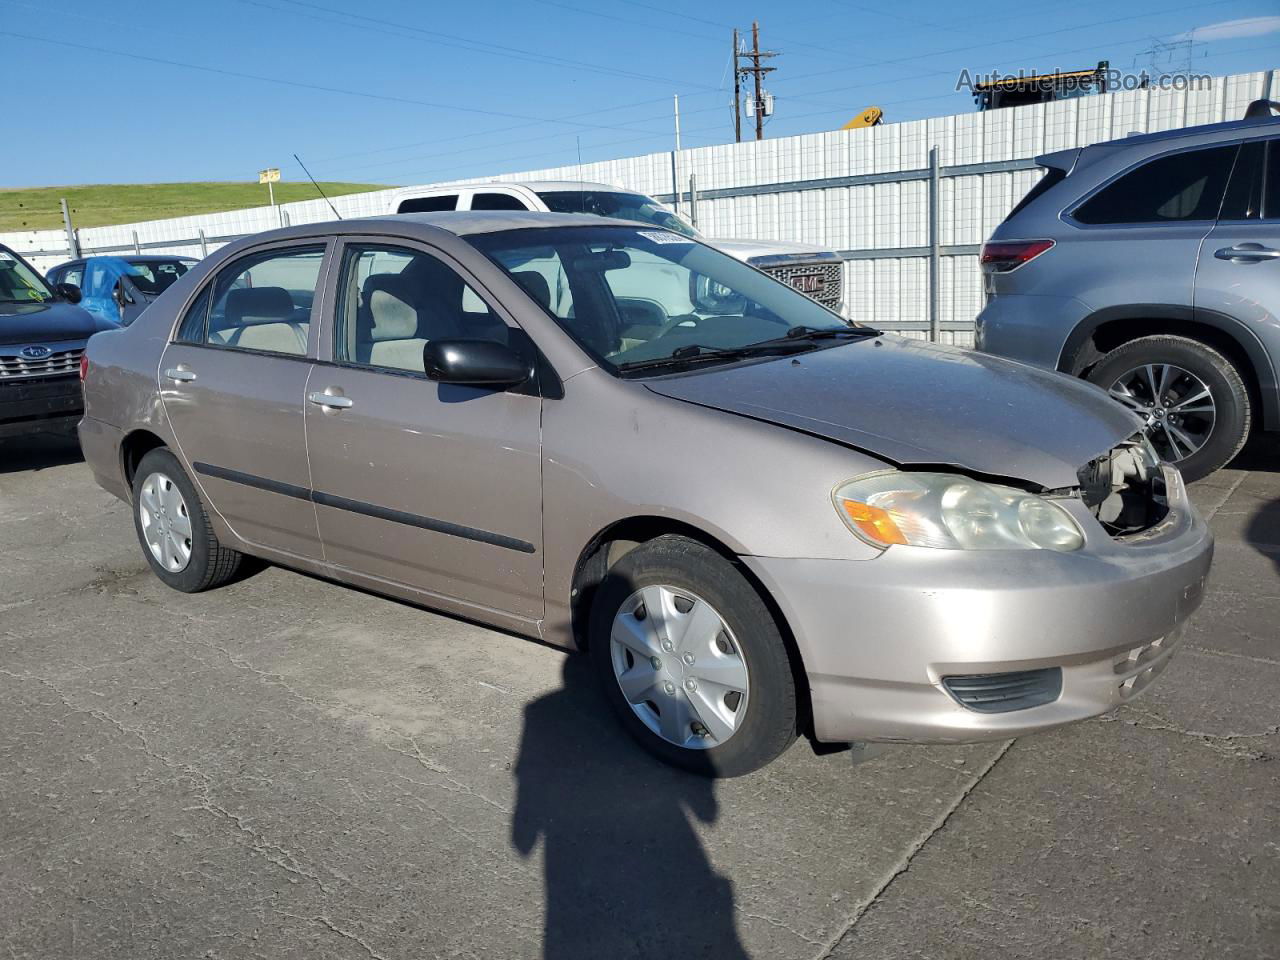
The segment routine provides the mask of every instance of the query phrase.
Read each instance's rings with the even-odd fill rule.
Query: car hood
[[[803,262],[809,259],[828,259],[839,262],[839,256],[832,251],[819,246],[799,243],[779,241],[764,241],[712,238],[705,241],[711,245],[735,258],[752,264],[777,258]]]
[[[82,340],[101,330],[113,329],[115,325],[97,318],[81,307],[65,301],[57,300],[46,303],[0,304],[0,344],[32,344]]]
[[[1099,389],[1074,378],[966,350],[887,336],[767,361],[707,370],[644,383],[650,390],[661,395],[788,427],[850,446],[900,466],[933,466],[1028,482],[1049,490],[1077,486],[1077,469],[1140,430],[1140,421]]]

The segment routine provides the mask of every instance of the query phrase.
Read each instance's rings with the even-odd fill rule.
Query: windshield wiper
[[[687,345],[679,347],[667,356],[618,364],[617,369],[622,372],[630,372],[667,367],[676,367],[709,362],[726,362],[743,358],[773,354],[786,354],[803,351],[806,347],[798,343],[781,338],[775,342],[765,342],[734,348],[713,348],[700,345]]]
[[[813,328],[805,325],[798,325],[790,328],[783,337],[758,342],[747,345],[751,347],[792,342],[809,342],[827,339],[845,338],[860,339],[879,336],[881,331],[868,327]]]

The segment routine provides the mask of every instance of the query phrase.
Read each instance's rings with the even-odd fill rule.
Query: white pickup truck
[[[575,181],[531,181],[527,182],[494,182],[445,187],[400,189],[392,196],[389,213],[406,213],[478,210],[521,210],[598,215],[645,222],[701,240],[746,263],[768,273],[837,312],[843,311],[843,264],[837,253],[811,245],[774,241],[705,239],[693,226],[649,196],[598,183]]]

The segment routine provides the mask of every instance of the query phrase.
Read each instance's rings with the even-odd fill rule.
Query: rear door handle
[[[1215,251],[1214,255],[1217,259],[1238,262],[1255,262],[1264,260],[1280,258],[1280,250],[1265,247],[1256,243],[1243,243],[1230,247],[1222,248]]]
[[[353,402],[349,397],[322,392],[312,392],[308,398],[309,402],[324,407],[334,409],[345,409],[354,406]]]
[[[174,382],[189,382],[194,381],[198,378],[195,372],[180,367],[167,369],[164,374],[166,378]]]

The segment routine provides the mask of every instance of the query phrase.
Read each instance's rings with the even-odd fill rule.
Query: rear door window
[[[474,211],[523,211],[528,209],[525,203],[519,198],[513,195],[502,193],[476,193],[471,200],[470,209]]]
[[[416,213],[453,211],[457,209],[458,195],[453,194],[403,199],[397,209],[397,213]]]
[[[1274,139],[1268,142],[1264,175],[1264,199],[1263,218],[1269,220],[1280,220],[1280,139]]]
[[[1218,216],[1229,176],[1239,147],[1232,145],[1184,151],[1151,160],[1121,176],[1076,208],[1072,215],[1078,222],[1086,224],[1136,224],[1215,220]]]
[[[1221,210],[1219,219],[1225,221],[1256,219],[1261,216],[1263,176],[1266,148],[1265,142],[1258,141],[1243,144],[1237,157]]]
[[[220,271],[211,287],[207,287],[184,317],[178,336],[179,341],[219,347],[299,356],[306,355],[312,304],[316,293],[325,252],[325,245],[308,245],[273,250],[249,255],[236,260]]]

